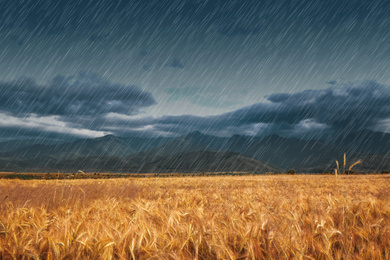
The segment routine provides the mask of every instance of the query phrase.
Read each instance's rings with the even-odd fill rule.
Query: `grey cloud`
[[[177,58],[175,58],[173,59],[164,66],[175,68],[183,69],[184,67],[184,66],[181,61]]]
[[[218,32],[224,35],[231,36],[243,35],[245,36],[252,35],[260,33],[262,28],[259,28],[259,26],[252,26],[248,28],[247,28],[244,26],[232,25],[234,26],[220,26],[220,29],[219,27]]]
[[[98,42],[107,41],[109,39],[110,35],[110,33],[95,33],[91,35],[88,39],[92,42]]]
[[[199,87],[191,86],[185,86],[187,87],[171,88],[167,88],[164,92],[170,95],[168,102],[180,100],[184,100],[187,102],[205,107],[219,108],[233,106],[241,103],[237,95],[230,94],[222,97],[220,94],[222,90],[221,89],[211,88],[203,89]],[[239,91],[240,94],[246,91]]]
[[[337,83],[337,81],[333,80],[329,81],[325,83],[331,85],[336,85]]]
[[[318,123],[326,125],[334,129],[342,129],[348,127],[356,129],[368,128],[374,126],[380,119],[390,118],[390,87],[380,84],[375,81],[365,81],[363,82],[354,82],[338,85],[335,87],[322,90],[307,90],[300,92],[289,94],[284,93],[278,94],[273,94],[267,97],[269,103],[260,103],[223,115],[223,117],[230,118],[238,124],[247,123],[286,123],[291,125],[295,125],[303,120],[311,119]]]
[[[19,126],[20,127],[10,126],[0,126],[0,143],[13,140],[27,140],[31,139],[54,140],[69,140],[76,139],[80,138],[80,135],[76,135],[69,133],[58,132],[48,131],[43,131],[42,129],[34,128],[30,128]]]
[[[52,81],[45,85],[37,84],[32,78],[26,78],[10,82],[0,82],[0,88],[1,92],[0,97],[0,110],[12,115],[21,116],[28,114],[35,114],[43,116],[51,115],[66,116],[97,116],[111,112],[115,112],[130,115],[134,115],[139,113],[141,109],[155,104],[156,102],[150,93],[144,91],[137,86],[129,85],[125,85],[113,83],[97,75],[84,72],[74,76],[57,76]]]
[[[147,65],[143,65],[142,69],[145,71],[149,71],[147,72],[151,71],[151,66]]]
[[[182,134],[197,130],[206,133],[222,135],[242,134],[247,129],[252,129],[251,135],[277,134],[284,135],[306,135],[307,133],[322,134],[334,131],[338,133],[358,131],[364,129],[371,129],[384,120],[390,118],[390,87],[374,81],[366,81],[362,82],[354,82],[336,85],[330,88],[321,90],[307,90],[295,93],[285,93],[273,94],[267,97],[268,103],[259,103],[231,112],[215,116],[202,117],[190,115],[174,116],[166,116],[158,118],[148,118],[133,120],[115,120],[119,131],[124,130],[130,126],[134,126],[139,129],[146,126],[156,131],[174,134]]]
[[[143,51],[142,49],[139,53],[140,56],[145,57],[147,56],[149,52],[148,51],[143,49]]]
[[[75,118],[70,115],[60,119],[67,122],[68,127],[79,129],[88,129],[94,131],[110,132],[116,135],[141,135],[145,136],[166,135],[176,136],[196,131],[219,136],[230,136],[234,134],[259,135],[277,134],[282,136],[311,137],[320,137],[325,134],[340,134],[367,129],[374,129],[386,120],[390,120],[390,87],[374,81],[364,81],[339,84],[326,89],[318,90],[309,90],[293,93],[280,93],[267,96],[268,103],[259,103],[230,112],[214,116],[199,116],[191,115],[152,117],[136,117],[99,113],[94,116],[83,115]],[[80,97],[88,93],[78,93],[77,99],[84,100]],[[42,91],[35,88],[35,92],[42,95]],[[60,78],[58,82],[63,82],[65,78]],[[108,112],[110,108],[105,108],[104,112]],[[153,104],[149,100],[146,105]],[[125,114],[122,110],[117,114]],[[110,95],[108,93],[96,95]],[[35,104],[29,101],[28,104]]]

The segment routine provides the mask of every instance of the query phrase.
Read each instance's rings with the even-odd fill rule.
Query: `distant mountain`
[[[280,172],[280,169],[269,165],[260,161],[251,158],[245,157],[239,154],[232,152],[221,152],[209,151],[198,151],[183,153],[165,158],[159,160],[146,167],[147,171],[152,172],[216,172],[220,171],[224,172],[229,171],[234,171],[257,172],[263,173],[268,172]]]
[[[347,152],[348,162],[356,158],[363,159],[363,163],[353,168],[364,171],[389,170],[389,160],[390,134],[366,130],[344,136],[335,136],[322,140],[302,140],[295,138],[286,138],[274,135],[263,137],[253,137],[238,135],[230,137],[217,137],[195,132],[175,138],[157,137],[159,138],[119,137],[110,135],[93,139],[84,139],[63,143],[48,143],[35,141],[27,142],[0,144],[0,170],[21,171],[47,171],[88,169],[88,171],[95,171],[104,170],[126,172],[162,172],[171,171],[184,172],[216,170],[214,171],[270,171],[294,169],[300,172],[318,172],[334,170],[336,160],[342,161],[343,154]]]
[[[114,156],[103,156],[99,157],[81,157],[73,159],[68,159],[51,165],[50,168],[55,169],[60,169],[63,171],[73,172],[77,172],[78,170],[82,170],[86,172],[133,172],[133,169],[137,168],[138,162],[134,163],[127,158],[122,158]]]
[[[240,171],[264,173],[267,172],[280,172],[280,169],[269,165],[254,159],[245,157],[236,153],[230,152],[200,151],[195,152],[181,153],[174,156],[162,157],[157,159],[150,157],[131,156],[123,158],[113,156],[93,157],[87,157],[65,160],[58,163],[52,163],[43,168],[52,170],[59,169],[73,172],[81,169],[87,172],[107,172],[156,173],[181,172],[185,173],[194,172],[215,172],[220,171],[224,172],[233,171]],[[42,166],[38,166],[37,169],[42,168]]]
[[[351,154],[361,155],[364,154],[390,154],[390,133],[375,132],[370,130],[363,130],[361,131],[355,132],[345,135],[333,136],[325,140],[328,144],[339,147],[341,149]]]
[[[283,169],[298,169],[300,170],[328,163],[334,159],[340,154],[340,150],[325,143],[320,141],[308,140],[302,140],[294,138],[284,138],[279,136],[273,135],[260,138],[257,138],[234,135],[230,139],[225,145],[224,149],[237,152],[245,156],[260,160],[269,164],[274,165]]]
[[[194,132],[189,134],[175,138],[163,144],[152,149],[150,149],[138,154],[140,155],[157,159],[163,157],[173,156],[181,153],[197,151],[209,151],[207,150],[217,151],[221,150],[228,139],[224,138],[206,135],[202,134],[199,132]]]
[[[136,152],[132,147],[130,147],[123,139],[113,136],[107,136],[99,138],[78,140],[71,142],[52,145],[47,145],[37,144],[1,154],[0,157],[5,157],[18,158],[26,160],[34,159],[40,157],[50,156],[58,160],[62,160],[67,158],[71,158],[106,155],[116,155],[125,156]]]
[[[3,142],[0,143],[0,153],[8,152],[9,151],[13,151],[26,147],[36,145],[53,145],[61,143],[62,141],[58,140],[58,141],[50,139],[29,139],[25,140],[15,140]]]
[[[119,157],[123,157],[145,150],[152,148],[170,140],[169,138],[150,138],[152,139],[132,137],[134,138],[122,138],[111,135],[108,135],[103,137],[92,139],[82,139],[70,142],[49,145],[41,144],[35,144],[13,150],[0,153],[0,158],[8,158],[14,160],[30,160],[49,156],[59,161],[67,159],[73,159],[81,157],[115,156]]]
[[[390,171],[390,154],[386,154],[388,155],[370,155],[364,156],[360,158],[355,158],[349,162],[353,163],[359,159],[363,160],[362,161],[362,163],[355,166],[353,169],[359,172],[380,172],[383,170]]]
[[[153,157],[157,159],[161,157],[172,156],[180,153],[207,150],[220,151],[228,151],[237,153],[247,157],[265,162],[283,169],[291,169],[289,168],[301,169],[313,167],[319,164],[325,164],[333,161],[342,152],[337,148],[320,141],[314,140],[302,140],[294,138],[285,138],[274,135],[263,137],[254,137],[238,135],[234,135],[229,138],[216,137],[202,134],[198,132],[194,132],[174,139],[162,145],[150,150],[143,152],[142,155]]]

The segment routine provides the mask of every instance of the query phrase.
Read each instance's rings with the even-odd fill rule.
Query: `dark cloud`
[[[107,41],[109,39],[110,35],[110,33],[100,33],[96,34],[92,34],[89,38],[90,41],[93,42],[98,42]]]
[[[4,142],[14,140],[25,140],[34,139],[57,140],[65,139],[66,140],[77,139],[81,137],[90,137],[93,135],[87,135],[83,136],[81,135],[77,135],[70,133],[51,131],[46,131],[42,128],[38,128],[34,127],[35,128],[26,127],[18,126],[20,127],[12,126],[0,126],[0,142]]]
[[[142,66],[142,68],[144,71],[148,71],[149,73],[151,70],[151,66],[145,64],[145,65]]]
[[[117,135],[141,135],[145,136],[168,135],[180,135],[195,131],[200,131],[204,133],[220,136],[230,136],[234,134],[257,135],[277,134],[282,136],[311,137],[320,137],[326,134],[340,134],[369,129],[376,129],[390,118],[390,87],[373,81],[338,84],[333,87],[321,90],[309,90],[293,93],[279,93],[266,96],[268,102],[259,103],[230,112],[214,116],[197,116],[191,115],[152,117],[135,117],[131,116],[137,110],[131,109],[125,116],[123,111],[107,114],[105,112],[118,110],[111,107],[95,110],[97,106],[85,105],[85,110],[93,111],[95,116],[86,116],[87,112],[75,119],[70,116],[60,118],[69,129],[85,129],[92,132],[85,132],[85,135],[94,134],[111,133]],[[18,92],[24,101],[30,104],[30,112],[42,109],[37,101],[32,102],[26,97],[24,92]],[[118,97],[101,99],[101,96],[110,96],[110,92],[105,91],[97,95],[94,99],[99,104],[112,100],[123,100]],[[68,98],[64,100],[71,101],[84,100],[83,96],[88,93],[78,92],[77,97]],[[45,97],[44,91],[35,87],[28,94],[34,93],[38,96]],[[147,102],[142,100],[141,104],[151,105],[155,101],[147,94]],[[60,77],[57,81],[62,82],[69,82],[69,78]],[[17,107],[6,111],[14,111],[24,110]],[[142,96],[145,92],[139,91],[136,96]],[[79,82],[70,84],[79,86],[84,85]],[[70,109],[65,106],[61,111],[66,111]],[[125,98],[126,102],[133,99]],[[55,106],[47,110],[52,111]],[[62,107],[60,101],[58,106]],[[31,98],[32,101],[38,98]],[[89,94],[93,90],[89,89]]]
[[[130,9],[137,3],[125,3],[128,1],[122,1],[118,3],[114,4],[108,1],[99,1],[92,5],[87,1],[80,1],[76,4],[63,1],[55,3],[51,1],[41,0],[10,1],[6,0],[0,4],[0,10],[1,14],[0,22],[8,29],[25,29],[37,35],[57,35],[66,32],[72,32],[85,30],[89,32],[97,28],[101,28],[108,24],[109,21],[112,21],[112,14],[116,13],[123,16],[125,9]]]
[[[98,1],[92,5],[89,1],[78,1],[77,5],[66,1],[55,2],[47,0],[25,0],[21,1],[5,0],[0,3],[0,10],[3,14],[2,18],[5,26],[9,27],[17,25],[27,27],[32,30],[36,30],[43,25],[47,26],[53,32],[90,26],[94,27],[101,26],[117,19],[130,24],[138,20],[144,22],[153,18],[158,22],[169,22],[179,18],[208,25],[216,22],[236,24],[241,27],[252,21],[253,25],[262,21],[292,19],[297,15],[310,17],[313,22],[318,22],[329,25],[335,25],[351,17],[363,18],[369,16],[381,17],[386,15],[385,11],[381,12],[369,13],[373,9],[388,5],[383,1],[373,1],[369,2],[358,0],[331,0],[326,2],[319,0],[308,0],[296,2],[285,0],[275,2],[270,0],[261,1],[253,0],[248,0],[244,3],[234,0],[218,1],[188,0],[178,1],[170,0],[148,1],[139,0],[125,1]],[[120,17],[112,17],[115,13]]]
[[[256,34],[260,32],[261,30],[260,28],[256,27],[245,28],[244,26],[223,26],[217,31],[220,32],[222,34],[229,36],[231,36],[244,35],[244,36]]]
[[[42,116],[56,115],[61,116],[97,116],[108,113],[113,112],[129,115],[134,115],[139,113],[141,109],[155,104],[156,102],[150,93],[144,91],[137,86],[116,84],[94,74],[84,72],[74,76],[57,76],[52,81],[45,85],[37,84],[32,78],[26,78],[10,82],[0,82],[0,111],[16,116],[21,116],[31,114],[36,114]]]
[[[337,81],[333,80],[329,81],[327,81],[326,84],[332,85],[336,85],[337,83]]]
[[[375,81],[364,81],[362,82],[354,82],[337,85],[335,87],[322,90],[306,90],[301,92],[289,94],[272,94],[266,98],[272,103],[255,105],[233,113],[245,113],[246,121],[279,122],[286,122],[292,124],[305,119],[314,118],[316,122],[326,124],[336,129],[345,127],[364,128],[371,127],[378,119],[390,118],[390,87],[379,83]],[[265,113],[260,112],[264,109]]]
[[[175,58],[173,59],[166,64],[165,66],[175,68],[183,69],[184,67],[184,66],[180,60],[181,59]]]
[[[311,126],[318,129],[320,125],[336,131],[357,131],[362,129],[374,127],[379,121],[390,117],[390,87],[378,83],[374,81],[364,81],[341,84],[334,87],[322,90],[307,90],[300,92],[288,94],[287,93],[273,94],[267,97],[268,103],[259,103],[221,116],[235,125],[239,125],[261,123],[265,123],[275,126],[273,131],[278,132],[278,128],[284,123],[285,130],[294,130],[298,126],[306,123],[308,131]]]
[[[146,57],[147,56],[149,52],[146,50],[140,50],[139,55],[143,57]]]
[[[184,86],[186,87],[181,86],[181,87],[168,88],[163,91],[170,96],[167,101],[170,102],[174,101],[183,100],[192,104],[196,104],[205,107],[219,108],[232,106],[235,105],[240,104],[240,100],[239,100],[237,95],[230,95],[226,97],[221,97],[221,91],[223,90],[212,88],[208,88],[206,89],[198,87],[192,86]],[[241,94],[245,91],[240,91]]]
[[[132,126],[136,129],[147,129],[152,132],[176,134],[183,134],[197,130],[206,133],[218,135],[246,134],[255,135],[273,134],[301,136],[310,134],[317,135],[334,132],[340,133],[358,131],[364,129],[372,129],[385,120],[390,118],[390,87],[374,81],[343,83],[331,88],[320,90],[307,90],[295,93],[283,93],[273,94],[267,97],[268,103],[259,103],[231,112],[215,116],[202,117],[190,115],[174,116],[165,116],[158,118],[147,118],[122,120],[115,118],[111,123],[106,119],[106,124],[116,124],[116,131],[124,133]]]

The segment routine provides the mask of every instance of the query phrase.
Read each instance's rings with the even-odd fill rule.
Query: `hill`
[[[390,143],[390,134],[373,132],[366,130],[342,137],[337,137],[320,140],[304,140],[273,135],[262,137],[254,137],[239,135],[234,135],[230,137],[217,137],[195,132],[174,138],[161,137],[155,138],[128,137],[124,138],[111,135],[93,139],[83,139],[62,143],[47,143],[40,141],[29,141],[23,147],[23,142],[9,142],[2,146],[0,157],[0,170],[11,171],[48,171],[88,169],[92,171],[106,170],[124,172],[163,172],[168,170],[185,172],[214,170],[219,171],[256,171],[257,167],[262,171],[271,165],[275,168],[285,170],[294,169],[300,172],[319,172],[330,171],[335,168],[335,160],[342,161],[342,154],[347,153],[349,159],[363,159],[363,163],[356,168],[362,171],[380,171],[389,169],[388,158]],[[10,148],[15,144],[15,149]]]

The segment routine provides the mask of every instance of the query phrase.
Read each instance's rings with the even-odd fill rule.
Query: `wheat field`
[[[203,177],[85,180],[0,180],[0,259],[390,259],[390,175],[338,176],[325,175],[321,176],[307,175],[285,176],[275,176]]]

